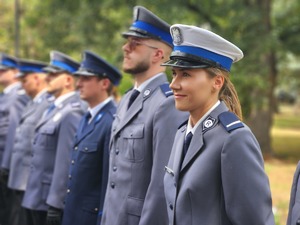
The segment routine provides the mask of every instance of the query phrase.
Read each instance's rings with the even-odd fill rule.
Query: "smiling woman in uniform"
[[[169,162],[165,169],[164,185],[170,225],[271,225],[275,224],[272,209],[272,202],[268,179],[265,173],[263,159],[258,142],[248,127],[241,121],[242,117],[241,108],[236,91],[229,78],[229,73],[232,63],[241,59],[244,55],[239,48],[223,38],[207,30],[192,26],[178,24],[171,26],[171,32],[174,44],[174,48],[169,61],[162,65],[170,66],[173,72],[173,79],[170,86],[174,93],[176,108],[182,111],[188,111],[190,115],[189,119],[178,129],[174,142]]]

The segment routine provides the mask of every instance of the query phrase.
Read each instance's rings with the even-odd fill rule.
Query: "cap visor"
[[[148,35],[139,33],[135,31],[126,31],[128,32],[123,32],[122,35],[125,39],[126,38],[130,36],[141,38],[154,38]]]
[[[0,65],[0,70],[6,70],[10,68],[2,65]]]
[[[48,67],[44,67],[42,70],[47,73],[58,73],[63,71],[64,70],[51,66],[46,66]]]
[[[185,61],[180,59],[172,59],[167,61],[164,63],[160,65],[162,66],[166,66],[182,68],[206,68],[211,67],[210,65],[198,62]]]
[[[96,74],[85,70],[79,70],[75,72],[74,71],[73,75],[78,76],[98,76]]]

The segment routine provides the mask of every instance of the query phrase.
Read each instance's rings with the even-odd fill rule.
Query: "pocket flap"
[[[143,138],[144,136],[144,124],[134,124],[129,126],[122,132],[124,132],[123,134],[124,138]]]

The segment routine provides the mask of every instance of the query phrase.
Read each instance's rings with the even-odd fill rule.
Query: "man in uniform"
[[[80,92],[80,97],[88,103],[89,107],[88,111],[82,119],[77,132],[72,154],[66,200],[62,225],[71,225],[94,224],[96,225],[98,214],[102,214],[102,209],[107,185],[108,173],[109,145],[111,127],[116,111],[116,107],[112,95],[113,86],[118,85],[121,79],[120,72],[100,57],[90,51],[84,51],[83,58],[80,69],[73,75],[79,76],[77,86]]]
[[[15,134],[16,128],[19,122],[20,117],[23,110],[29,99],[29,98],[21,87],[21,85],[16,77],[18,70],[17,59],[11,56],[1,53],[0,56],[0,83],[4,88],[3,92],[0,96],[0,224],[4,225],[8,224],[8,217],[11,199],[11,192],[7,187],[7,183],[9,170],[11,151],[13,145]]]
[[[172,40],[169,30],[169,25],[144,7],[138,6],[134,8],[134,21],[128,32],[122,33],[127,42],[123,47],[124,55],[123,70],[133,76],[135,83],[134,89],[130,90],[123,98],[118,106],[115,120],[112,126],[108,185],[105,200],[101,225],[167,225],[167,212],[163,190],[163,182],[164,168],[167,164],[175,133],[179,125],[187,119],[187,114],[175,110],[174,100],[162,63],[167,60],[172,49]]]
[[[49,66],[44,69],[49,72],[47,76],[47,92],[51,94],[55,97],[55,102],[48,107],[43,116],[36,126],[32,149],[33,155],[31,163],[31,169],[27,185],[22,204],[27,210],[29,217],[27,224],[38,225],[50,224],[54,221],[61,219],[61,213],[63,208],[63,204],[66,191],[66,180],[69,162],[69,154],[74,140],[74,136],[80,120],[84,112],[82,102],[75,90],[75,80],[72,73],[78,69],[79,64],[68,56],[57,51],[52,51],[50,55],[51,61]]]
[[[30,170],[30,165],[32,150],[32,143],[35,127],[45,110],[49,105],[51,99],[49,95],[46,91],[46,74],[42,69],[48,64],[37,61],[18,59],[18,65],[20,73],[17,75],[20,80],[25,91],[31,99],[28,103],[21,116],[20,122],[17,128],[14,143],[12,150],[8,186],[12,191],[12,206],[10,212],[10,225],[21,225],[26,219],[24,209],[21,205]]]

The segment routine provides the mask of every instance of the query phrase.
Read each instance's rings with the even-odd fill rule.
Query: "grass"
[[[269,178],[273,201],[273,207],[276,221],[276,225],[285,225],[288,213],[289,202],[291,186],[297,163],[300,159],[300,114],[296,112],[294,107],[288,106],[280,106],[280,113],[276,114],[274,118],[274,125],[271,132],[272,136],[272,146],[275,154],[274,158],[267,159],[265,162],[265,168]]]

